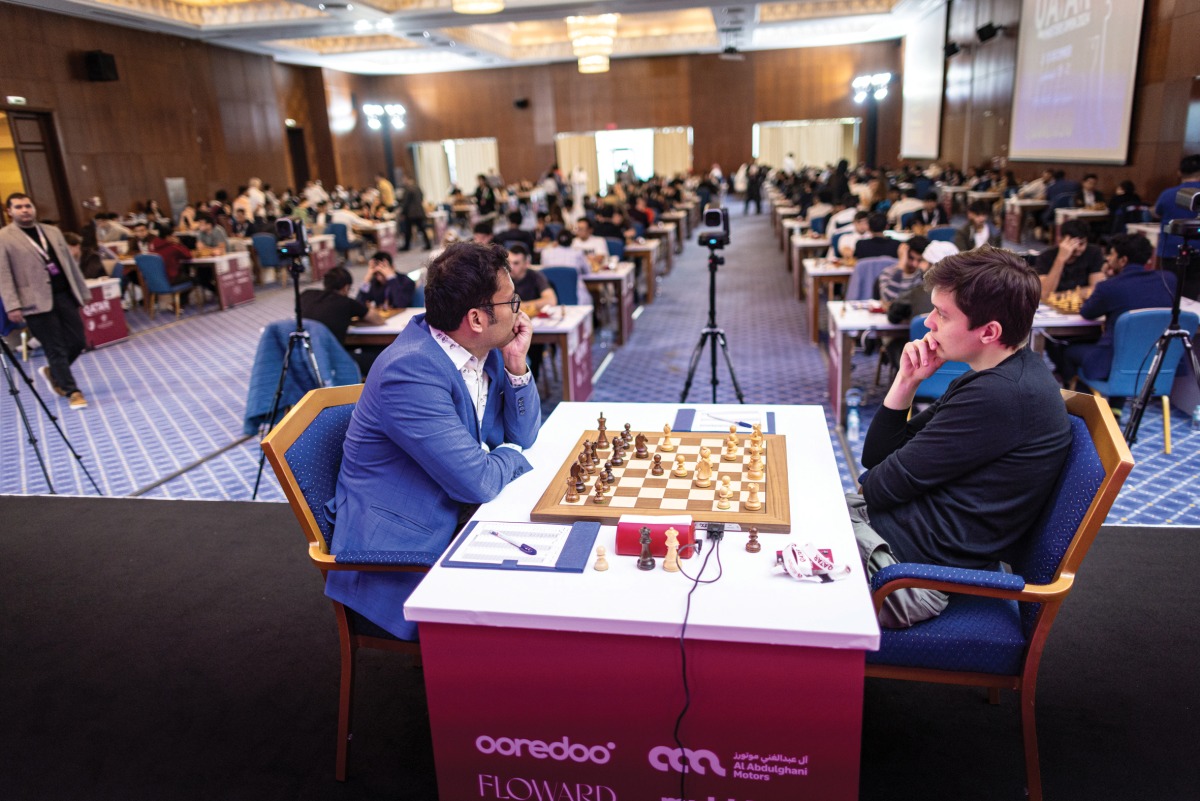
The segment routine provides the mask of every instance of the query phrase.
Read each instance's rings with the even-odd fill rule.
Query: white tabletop
[[[831,246],[832,240],[824,236],[811,236],[806,234],[794,233],[791,238],[791,243],[793,247],[802,248],[822,248]]]
[[[348,330],[348,336],[387,335],[397,336],[416,315],[425,312],[424,307],[418,308],[414,307],[402,310],[387,319],[383,325],[351,325]]]
[[[744,551],[745,533],[728,531],[720,550],[724,573],[718,582],[702,586],[693,594],[687,636],[694,639],[875,650],[880,638],[847,512],[823,409],[817,406],[763,406],[776,414],[776,433],[785,434],[794,535],[760,534],[762,552],[753,555]],[[589,566],[580,574],[434,567],[406,603],[405,615],[417,621],[663,637],[678,637],[691,580],[657,569],[649,573],[637,570],[635,557],[617,555],[614,549],[615,527],[602,526],[597,542],[607,548],[610,570],[598,573]],[[593,428],[602,412],[614,432],[628,422],[636,430],[656,431],[673,420],[679,407],[672,404],[562,403],[545,422],[534,446],[525,452],[535,469],[512,482],[495,500],[480,507],[475,520],[528,522],[530,511],[585,429]],[[853,574],[840,581],[820,584],[796,582],[773,569],[774,552],[789,540],[833,549],[835,561],[849,563]],[[703,557],[682,560],[683,569],[694,575]],[[715,560],[710,560],[706,577],[716,576]]]
[[[909,330],[909,322],[896,324],[890,323],[885,312],[871,312],[870,307],[879,305],[879,301],[828,301],[827,306],[829,320],[838,331],[845,333],[857,333],[870,329],[881,331]]]
[[[616,269],[607,269],[595,272],[589,272],[581,275],[585,283],[592,283],[622,281],[635,269],[634,262],[624,261],[618,263]]]
[[[1125,228],[1127,233],[1139,233],[1147,238],[1151,244],[1157,246],[1158,239],[1161,231],[1160,223],[1127,223]]]
[[[853,272],[853,267],[844,265],[824,259],[810,259],[803,259],[803,262],[806,274],[813,276],[849,277]]]
[[[539,315],[531,318],[534,334],[544,333],[551,334],[566,333],[577,329],[583,321],[590,322],[594,310],[591,305],[560,305],[543,309],[545,316]]]

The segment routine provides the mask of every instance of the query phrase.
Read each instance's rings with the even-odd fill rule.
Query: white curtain
[[[411,148],[417,182],[427,202],[441,203],[448,196],[450,183],[448,163],[443,143],[439,141],[412,143]]]
[[[837,163],[842,157],[854,162],[854,154],[852,148],[848,150],[846,142],[853,142],[854,123],[848,123],[837,120],[773,123],[760,123],[759,161],[774,167],[780,167],[788,153],[792,153],[797,166],[820,166]]]
[[[669,177],[690,172],[693,162],[689,128],[667,128],[654,130],[653,155],[654,171],[658,176]]]
[[[458,187],[466,194],[472,193],[477,185],[476,179],[478,175],[490,176],[493,172],[499,173],[497,140],[493,138],[481,138],[477,139],[453,140],[452,144],[454,151],[455,175]]]
[[[569,182],[578,167],[582,167],[587,176],[586,191],[589,195],[597,195],[599,187],[597,152],[595,134],[558,134],[555,139],[557,162],[560,169]]]

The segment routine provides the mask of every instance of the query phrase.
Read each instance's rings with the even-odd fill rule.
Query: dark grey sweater
[[[1010,548],[1025,535],[1043,509],[1064,462],[1070,441],[1070,427],[1057,384],[1039,355],[1024,348],[993,369],[968,373],[955,380],[940,399],[906,423],[906,412],[879,408],[864,441],[863,463],[869,470],[861,483],[872,526],[890,545],[899,561],[979,568],[1005,558]]]

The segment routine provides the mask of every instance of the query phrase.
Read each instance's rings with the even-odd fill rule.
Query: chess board
[[[531,512],[531,520],[542,522],[571,522],[586,520],[615,525],[622,514],[654,515],[689,514],[697,521],[736,523],[745,528],[753,526],[764,532],[787,532],[791,530],[785,437],[781,435],[763,435],[763,479],[754,481],[747,476],[749,434],[738,434],[738,461],[723,461],[725,435],[715,432],[672,432],[675,452],[659,451],[663,438],[662,432],[641,432],[647,435],[650,458],[634,459],[632,446],[625,454],[625,465],[611,468],[616,481],[607,495],[607,504],[593,503],[594,476],[588,476],[586,491],[577,502],[566,502],[567,480],[586,440],[595,442],[599,431],[591,430],[583,433]],[[713,470],[710,488],[700,488],[693,485],[695,468],[702,446],[710,447]],[[721,478],[728,475],[731,479],[730,509],[722,510],[717,507]],[[750,482],[757,484],[761,509],[753,511],[744,508]],[[685,479],[671,475],[677,453],[684,454],[688,475]],[[657,453],[662,456],[663,476],[651,475],[652,458]]]

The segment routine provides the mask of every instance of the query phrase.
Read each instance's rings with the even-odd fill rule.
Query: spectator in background
[[[911,212],[915,212],[923,208],[924,203],[916,197],[916,188],[909,187],[903,191],[903,195],[887,209],[887,221],[889,226],[899,230],[902,217]]]
[[[579,219],[576,223],[576,235],[572,243],[572,247],[582,251],[586,254],[593,257],[600,256],[607,258],[609,254],[607,243],[602,237],[596,236],[589,220],[585,217]]]
[[[543,249],[540,254],[540,264],[542,268],[555,267],[570,267],[578,271],[577,293],[580,305],[590,304],[591,298],[582,277],[590,273],[591,269],[588,260],[583,251],[572,247],[574,237],[570,231],[564,229],[559,232],[556,243]]]
[[[1112,218],[1110,233],[1115,234],[1124,233],[1126,225],[1131,222],[1142,222],[1142,213],[1145,209],[1143,201],[1137,193],[1135,184],[1130,180],[1124,180],[1118,184],[1114,192],[1107,200],[1107,206]],[[1142,210],[1136,210],[1131,207],[1142,207]]]
[[[494,239],[493,230],[493,223],[489,220],[481,220],[474,225],[473,230],[473,240],[476,244],[485,245],[492,243]]]
[[[102,213],[95,216],[97,242],[104,243],[126,240],[132,236],[132,231],[118,222],[116,213]]]
[[[197,216],[197,229],[196,233],[197,245],[197,255],[203,256],[224,255],[228,248],[228,239],[224,229],[216,225],[213,217],[207,213],[202,213]]]
[[[900,242],[884,235],[887,225],[887,219],[883,213],[876,212],[869,215],[867,219],[868,236],[859,239],[855,244],[853,253],[855,260],[878,257],[885,257],[898,258]]]
[[[1074,201],[1074,206],[1087,209],[1102,209],[1106,207],[1103,193],[1097,190],[1098,179],[1095,174],[1090,173],[1084,175]]]
[[[325,325],[343,346],[350,326],[353,322],[361,322],[368,325],[382,325],[386,319],[377,311],[369,308],[361,302],[348,296],[354,279],[348,269],[339,266],[331,269],[323,277],[323,289],[309,289],[300,294],[301,316],[305,319],[315,320]]]
[[[901,244],[897,264],[887,268],[880,274],[877,284],[878,288],[877,297],[885,304],[889,304],[906,291],[923,282],[922,255],[930,242],[926,237],[917,235],[911,238],[908,242]]]
[[[423,193],[419,186],[411,179],[405,179],[403,186],[403,193],[401,216],[404,238],[404,244],[402,250],[410,250],[413,228],[419,231],[424,241],[424,250],[431,250],[432,246],[427,228],[427,220],[424,205]]]
[[[96,243],[94,228],[86,228],[83,236],[65,231],[63,235],[69,251],[78,264],[85,279],[106,278],[108,274],[105,268]]]
[[[163,259],[164,267],[168,280],[173,284],[187,279],[187,270],[184,262],[192,257],[191,250],[184,246],[175,235],[170,222],[159,224],[150,242],[150,252],[157,254]]]
[[[356,295],[356,300],[372,308],[386,310],[401,310],[409,307],[416,287],[415,282],[408,276],[395,270],[391,255],[385,251],[379,251],[370,257],[365,278]]]
[[[1176,202],[1177,193],[1184,188],[1193,191],[1200,191],[1200,153],[1184,157],[1181,161],[1179,171],[1182,183],[1162,191],[1155,205],[1154,210],[1157,217],[1165,223],[1179,219],[1192,219],[1196,217],[1195,213]],[[1169,273],[1175,271],[1176,261],[1184,239],[1180,236],[1166,235],[1160,237],[1159,244],[1162,262],[1159,268]],[[1183,296],[1194,299],[1200,298],[1200,258],[1194,257],[1191,262],[1190,269],[1183,281]]]
[[[921,208],[917,212],[913,224],[925,226],[926,228],[945,225],[949,225],[949,219],[945,210],[940,203],[936,192],[930,191],[923,199]]]
[[[1104,256],[1100,248],[1088,242],[1089,226],[1080,220],[1073,219],[1065,221],[1061,228],[1061,238],[1058,245],[1047,249],[1038,255],[1034,266],[1039,274],[1042,285],[1041,299],[1045,301],[1051,294],[1086,287],[1093,287],[1103,280]]]
[[[967,214],[968,222],[956,232],[954,242],[960,253],[964,252],[986,245],[998,248],[1002,245],[1002,235],[1000,231],[991,221],[991,203],[986,200],[977,200],[970,203]]]
[[[508,227],[494,237],[494,241],[511,250],[511,245],[517,243],[523,246],[527,254],[532,253],[534,249],[534,237],[532,232],[520,229],[523,219],[521,211],[510,211],[507,216]]]

